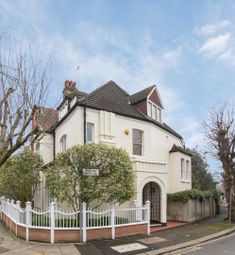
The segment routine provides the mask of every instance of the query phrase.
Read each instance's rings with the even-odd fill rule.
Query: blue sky
[[[145,0],[141,1],[135,0],[79,1],[67,0],[35,1],[0,0],[0,27],[10,27],[10,33],[23,42],[31,44],[32,49],[36,56],[44,60],[51,59],[53,76],[48,103],[54,107],[61,97],[64,80],[77,80],[76,67],[80,66],[78,88],[88,92],[112,79],[129,92],[133,93],[150,85],[157,84],[165,108],[163,117],[165,121],[183,135],[188,146],[192,147],[198,145],[201,149],[206,149],[206,143],[203,136],[203,129],[202,124],[207,115],[208,111],[219,104],[228,101],[235,102],[235,15],[235,1],[179,0]],[[216,165],[210,160],[212,170],[216,170]]]

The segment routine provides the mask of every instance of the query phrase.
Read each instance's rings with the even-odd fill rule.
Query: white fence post
[[[150,201],[146,201],[146,206],[145,204],[146,210],[146,220],[148,225],[147,228],[147,234],[150,235]]]
[[[9,218],[10,214],[10,200],[8,198],[6,202],[7,206],[7,215]]]
[[[83,216],[82,225],[82,230],[80,228],[80,232],[81,230],[83,234],[82,233],[83,241],[84,242],[88,241],[87,240],[87,236],[86,221],[86,212],[87,214],[86,209],[86,205],[87,205],[84,201],[82,204],[82,218]]]
[[[111,220],[112,234],[112,239],[115,239],[115,205],[113,202],[111,205]]]
[[[0,197],[0,217],[2,221],[2,207],[3,197]]]
[[[138,215],[137,210],[137,200],[133,200],[133,202],[135,210],[134,216],[135,218],[134,217],[134,222],[137,222]]]
[[[1,220],[3,220],[3,212],[5,212],[5,198],[3,195],[1,198]]]
[[[15,220],[14,209],[14,201],[12,198],[10,202],[11,209],[10,214],[10,218],[13,220]],[[11,222],[12,222],[12,221],[11,220]]]
[[[32,223],[31,212],[32,211],[31,202],[26,202],[26,241],[29,241],[29,227],[30,227]]]
[[[50,205],[51,222],[51,226],[50,235],[51,243],[54,243],[54,238],[55,240],[54,236],[55,222],[55,202],[52,202]]]
[[[18,236],[18,223],[20,223],[20,208],[21,210],[20,202],[18,199],[16,202],[16,236]]]
[[[20,210],[21,206],[20,205],[20,201],[18,201],[20,200],[16,201],[16,209],[17,207],[16,216],[16,223],[20,223]]]

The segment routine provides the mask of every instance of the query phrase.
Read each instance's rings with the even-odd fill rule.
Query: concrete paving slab
[[[163,242],[168,240],[167,239],[158,237],[152,237],[150,238],[140,239],[136,241],[146,244],[150,244]]]
[[[130,243],[132,244],[128,244],[116,246],[113,246],[110,248],[120,253],[130,252],[139,250],[148,248],[148,247],[139,243]]]

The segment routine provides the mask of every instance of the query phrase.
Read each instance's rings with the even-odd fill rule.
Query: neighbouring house
[[[35,146],[35,150],[41,154],[45,164],[53,161],[55,155],[74,145],[88,143],[100,143],[125,149],[128,152],[133,163],[133,169],[135,173],[135,197],[132,199],[137,201],[137,205],[140,206],[148,199],[151,203],[151,221],[154,222],[166,223],[167,217],[167,193],[171,193],[191,189],[191,158],[189,153],[185,150],[182,136],[167,125],[164,121],[164,107],[156,85],[151,86],[143,90],[131,95],[113,81],[110,81],[88,94],[80,91],[76,87],[76,83],[69,81],[65,81],[65,86],[63,92],[63,99],[56,110],[43,108],[44,114],[50,114],[50,118],[45,123],[46,134]],[[45,208],[49,202],[49,196],[45,186],[45,181],[42,175],[42,181],[39,190],[35,199],[35,205],[40,208]]]

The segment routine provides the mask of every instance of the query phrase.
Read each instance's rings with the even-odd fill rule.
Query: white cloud
[[[201,47],[199,50],[200,53],[204,53],[210,55],[216,55],[221,53],[228,47],[231,37],[231,33],[225,33],[225,34],[214,37],[209,38]]]
[[[181,55],[181,47],[178,47],[178,48],[165,53],[163,56],[163,58],[166,62],[167,63],[173,66],[177,65],[179,58]]]
[[[208,24],[203,26],[199,28],[196,28],[196,33],[198,33],[200,35],[208,35],[216,33],[218,30],[226,28],[231,25],[231,22],[227,20],[223,20],[223,21],[211,24]]]
[[[235,54],[230,50],[228,50],[222,53],[222,54],[218,56],[217,60],[218,60],[230,65],[235,65]]]

